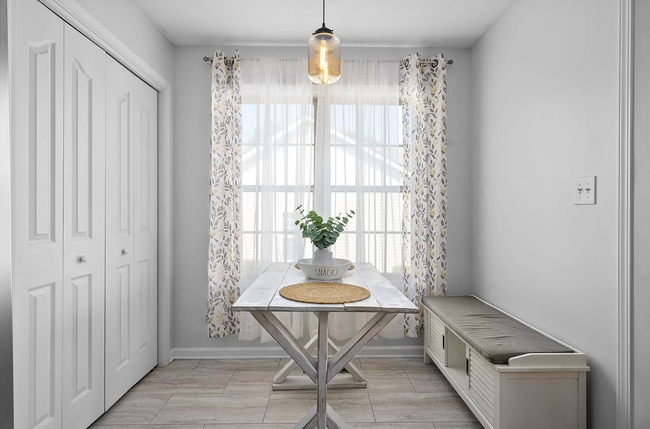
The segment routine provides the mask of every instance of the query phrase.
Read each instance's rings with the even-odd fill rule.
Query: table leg
[[[349,428],[345,422],[331,406],[327,405],[327,423],[328,429],[347,429]]]
[[[337,352],[332,358],[328,367],[328,372],[327,381],[330,382],[338,372],[352,360],[366,344],[367,345],[398,313],[377,313],[371,320],[367,322],[361,330],[346,343],[344,347]]]
[[[327,392],[328,343],[328,318],[329,314],[326,312],[318,312],[318,356],[317,397],[317,429],[326,429],[327,423],[327,404],[326,400]]]
[[[317,362],[296,339],[286,327],[277,318],[272,312],[264,311],[250,312],[253,316],[276,341],[300,367],[311,380],[316,382],[317,376]]]
[[[308,412],[294,427],[294,429],[311,429],[316,428],[316,413],[317,407],[315,404]]]
[[[273,391],[294,390],[304,390],[315,389],[316,385],[307,377],[303,375],[293,375],[287,382],[287,379],[298,366],[292,359],[275,375],[273,382]],[[350,376],[342,374],[335,378],[329,387],[332,388],[363,388],[367,387],[367,383],[360,369],[350,362],[345,366]],[[317,347],[317,343],[318,335],[314,335],[305,346],[305,350],[311,354]],[[339,350],[332,340],[328,339],[330,354],[335,355]]]
[[[298,364],[294,360],[290,360],[275,376],[273,382],[274,384],[278,384],[283,383],[290,374],[297,368],[298,368]],[[305,346],[305,350],[310,353],[317,347],[317,343],[318,335],[312,337],[309,342]]]
[[[361,371],[355,365],[350,362],[345,367],[354,379],[354,380],[364,384],[361,386],[358,387],[366,387],[366,380]],[[330,350],[334,356],[338,351],[339,353],[339,349],[331,339],[328,340],[329,344]]]
[[[397,313],[378,313],[342,348],[330,359],[328,359],[328,312],[318,312],[318,358],[316,359],[300,344],[286,327],[269,311],[256,311],[251,313],[267,331],[316,384],[317,388],[317,403],[299,422],[293,429],[327,429],[350,429],[343,420],[332,408],[327,405],[327,385],[338,372],[349,363],[356,354],[368,343],[395,317]]]

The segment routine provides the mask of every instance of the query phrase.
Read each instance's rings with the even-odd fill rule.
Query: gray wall
[[[633,359],[634,419],[636,429],[650,428],[650,349],[650,263],[650,194],[645,186],[650,183],[650,1],[637,1],[635,13],[635,91],[634,150],[634,185],[633,236],[634,256],[633,287],[633,334],[634,352]]]
[[[589,428],[610,429],[615,427],[617,348],[617,189],[618,111],[618,0],[516,0],[472,49],[471,230],[473,291],[478,295],[554,336],[587,353],[591,372],[588,377],[588,404]],[[598,204],[594,206],[574,206],[572,202],[573,178],[597,175]]]
[[[209,339],[206,334],[205,317],[208,279],[206,273],[208,209],[210,116],[208,107],[210,100],[210,66],[202,61],[203,55],[211,55],[217,48],[206,46],[174,47],[174,191],[175,199],[174,222],[174,249],[173,348],[220,347],[247,347],[258,346],[259,342],[239,341],[234,337],[219,340]],[[470,283],[469,264],[469,116],[469,51],[464,49],[444,49],[446,56],[455,60],[448,73],[449,89],[448,125],[450,138],[448,154],[449,158],[449,290],[454,293],[468,292]],[[346,48],[342,51],[345,58],[398,60],[415,51],[425,56],[438,54],[442,49],[408,49]],[[288,58],[303,58],[307,48],[302,47],[242,47],[239,52],[243,58],[273,57]],[[421,344],[421,339],[408,339],[393,341],[378,339],[372,345],[400,346]],[[235,48],[224,48],[226,54],[232,54]]]

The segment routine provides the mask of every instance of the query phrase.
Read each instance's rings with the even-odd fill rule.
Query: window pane
[[[270,262],[292,261],[305,252],[311,256],[311,251],[307,249],[295,221],[299,216],[294,210],[297,205],[312,206],[313,165],[314,151],[314,109],[312,104],[269,104],[265,105],[245,104],[242,108],[243,143],[242,152],[242,237],[244,264],[244,272],[251,273],[259,272]]]
[[[257,182],[257,178],[259,158],[260,151],[258,151],[258,148],[254,146],[242,146],[242,185],[255,185]]]
[[[382,272],[401,272],[401,211],[402,207],[401,188],[403,180],[403,155],[401,125],[401,108],[396,105],[368,105],[360,106],[339,104],[331,106],[330,115],[331,124],[330,157],[331,213],[336,214],[354,210],[357,214],[337,243],[334,249],[336,256],[348,258],[357,262],[371,262]]]
[[[385,193],[386,201],[385,211],[386,215],[386,231],[391,232],[401,232],[402,216],[401,216],[403,201],[403,195],[400,193]]]
[[[339,237],[336,243],[333,247],[333,252],[336,258],[341,258],[348,259],[354,262],[359,260],[356,257],[356,234],[352,234],[347,232],[343,232]]]
[[[360,214],[357,205],[357,192],[331,192],[331,208],[332,216],[343,215],[353,209],[358,214]],[[355,215],[350,221],[345,231],[348,232],[352,232],[356,231],[358,215]]]

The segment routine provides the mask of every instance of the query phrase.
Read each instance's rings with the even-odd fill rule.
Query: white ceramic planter
[[[333,253],[331,248],[320,249],[314,246],[313,257],[313,263],[320,265],[333,265]]]

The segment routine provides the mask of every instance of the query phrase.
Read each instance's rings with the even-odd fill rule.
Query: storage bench
[[[589,369],[585,354],[547,335],[474,296],[440,296],[423,298],[425,321],[425,364],[433,360],[486,429],[586,429],[586,373]]]

